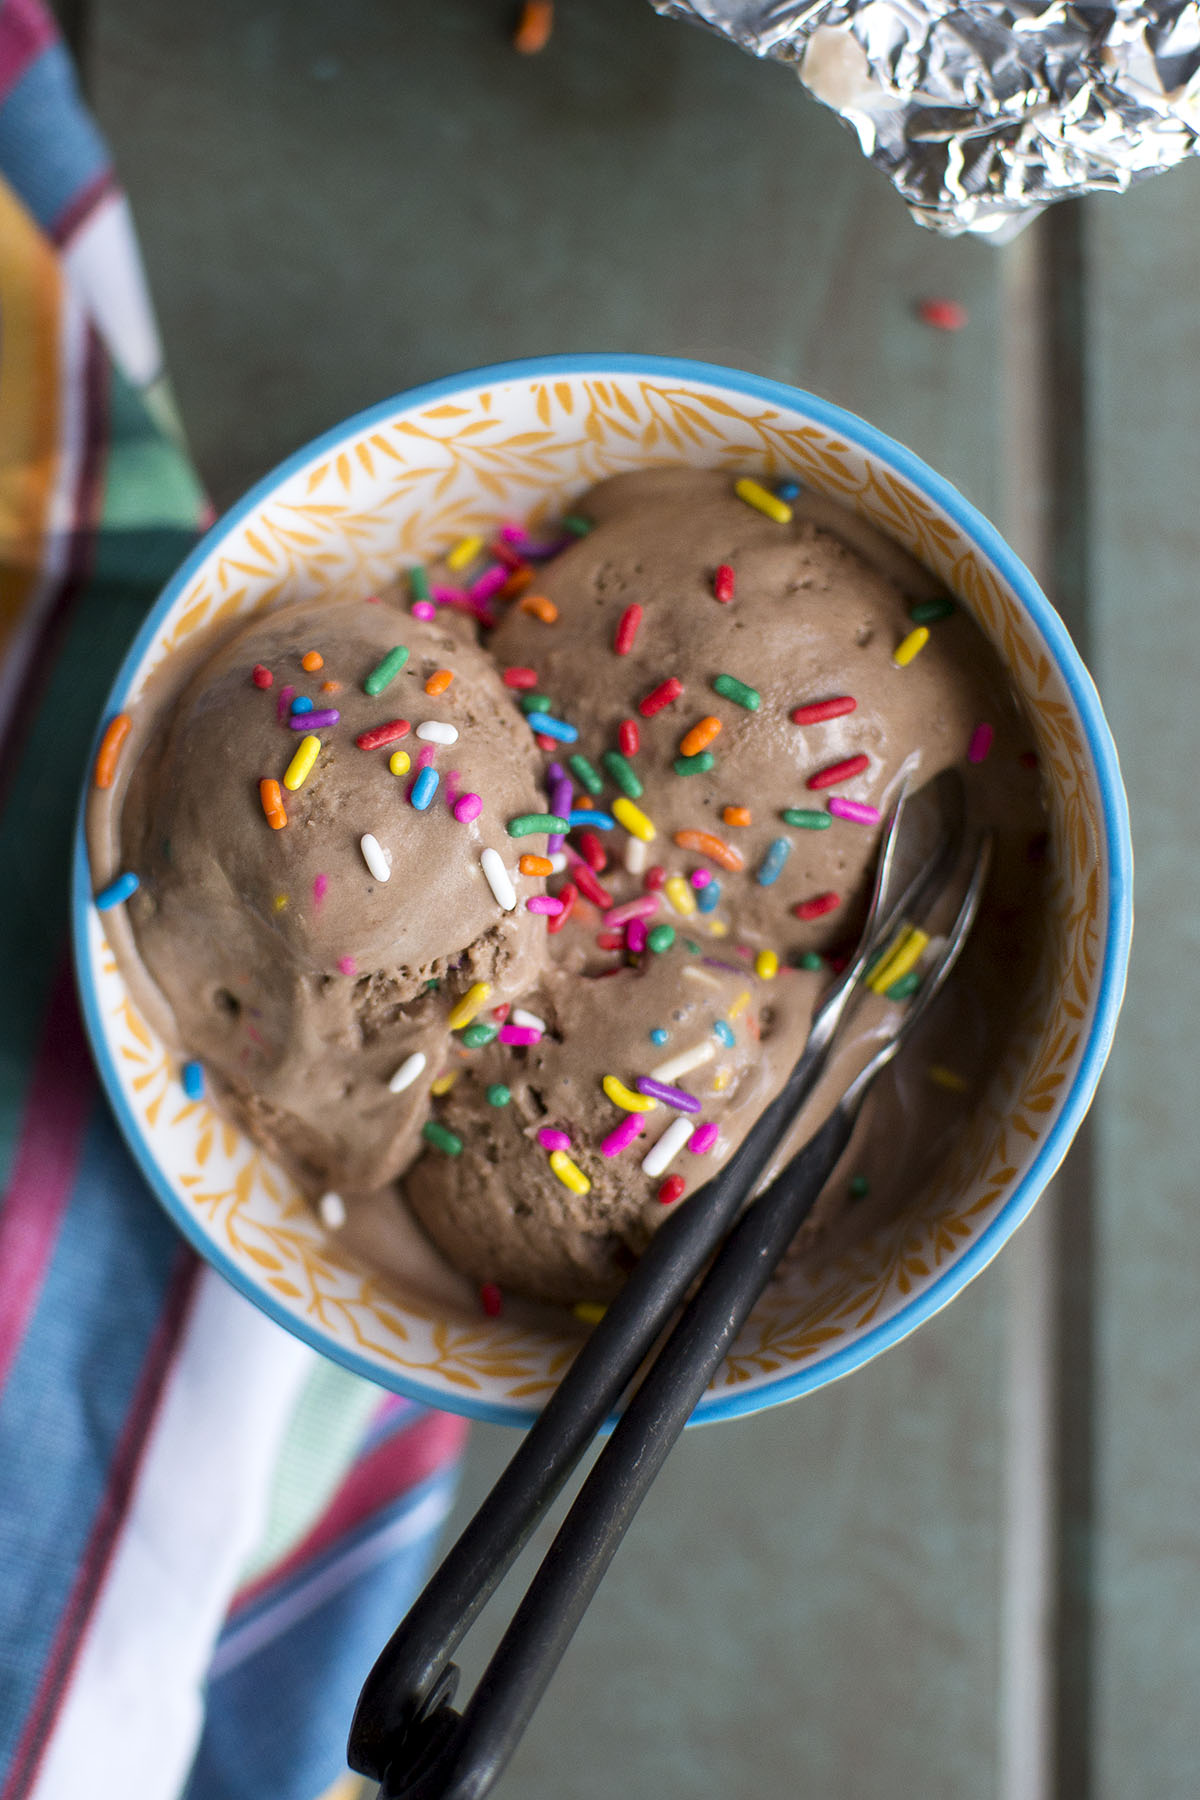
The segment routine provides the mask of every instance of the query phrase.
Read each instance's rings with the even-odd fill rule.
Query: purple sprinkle
[[[720,959],[705,956],[701,960],[703,965],[714,968],[736,973],[741,973],[736,966]]]
[[[565,1151],[571,1148],[571,1140],[568,1134],[555,1128],[544,1127],[539,1129],[537,1135],[539,1144],[548,1151]]]
[[[455,800],[453,810],[455,819],[461,823],[467,823],[474,819],[481,813],[482,801],[480,796],[474,793],[464,793]]]
[[[295,696],[297,691],[294,686],[285,686],[280,689],[277,699],[277,721],[283,723],[287,716],[291,701]]]
[[[430,621],[436,617],[436,607],[432,601],[421,600],[414,603],[411,609],[411,613],[413,617],[423,621]]]
[[[701,1101],[681,1089],[661,1083],[650,1077],[639,1077],[636,1083],[638,1092],[647,1097],[655,1099],[679,1111],[691,1114],[698,1113],[701,1109]]]
[[[519,1046],[528,1046],[537,1044],[541,1039],[543,1033],[532,1027],[524,1027],[506,1024],[500,1027],[499,1040],[503,1043]]]
[[[509,572],[503,564],[497,563],[482,574],[468,589],[468,594],[477,604],[490,598],[507,582]]]
[[[994,734],[992,725],[985,722],[977,725],[972,733],[967,752],[967,760],[972,764],[982,763],[986,758],[991,747]]]
[[[693,1132],[687,1144],[687,1148],[692,1154],[703,1155],[711,1151],[715,1145],[719,1134],[719,1127],[715,1122],[709,1121],[698,1126]]]
[[[707,869],[698,868],[691,873],[689,878],[691,886],[697,890],[701,890],[709,885],[713,877]]]
[[[615,1157],[630,1146],[644,1128],[645,1115],[629,1112],[614,1131],[601,1142],[601,1154],[607,1158]]]
[[[563,910],[563,903],[554,897],[546,895],[538,895],[527,898],[526,907],[531,913],[555,916]]]
[[[647,942],[647,928],[643,918],[635,918],[628,922],[625,929],[626,943],[627,949],[634,954],[640,954],[645,951]]]
[[[548,770],[550,810],[563,819],[569,815],[574,791],[572,783],[559,764],[552,764]],[[549,856],[563,849],[564,835],[555,833],[548,836],[546,847]]]
[[[830,814],[848,821],[864,825],[873,825],[879,822],[880,812],[872,806],[837,796],[828,799],[827,807]]]
[[[338,724],[341,713],[336,709],[323,709],[292,715],[288,722],[291,728],[296,731],[307,731],[314,728],[323,728]]]

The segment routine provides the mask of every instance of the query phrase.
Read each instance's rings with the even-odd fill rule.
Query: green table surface
[[[620,1793],[676,1800],[1163,1800],[1200,1792],[1200,1234],[1195,1057],[1200,860],[1200,611],[1194,603],[1200,534],[1194,442],[1200,399],[1200,168],[1188,167],[1125,196],[1056,210],[1006,251],[918,229],[846,131],[780,68],[756,63],[712,36],[657,18],[644,0],[562,0],[551,47],[534,59],[512,53],[508,4],[380,0],[213,0],[201,7],[95,0],[80,15],[89,88],[132,198],[183,416],[200,469],[220,505],[317,431],[414,382],[495,359],[576,348],[699,355],[802,384],[866,415],[955,480],[1043,570],[1096,673],[1122,754],[1135,822],[1140,915],[1129,1000],[1090,1131],[1054,1192],[1002,1257],[952,1308],[853,1378],[776,1412],[688,1434],[649,1499],[498,1791],[501,1800],[598,1800]],[[460,1507],[464,1518],[513,1448],[509,1432],[475,1430]],[[960,334],[932,332],[913,313],[923,295],[952,295],[970,312]],[[490,1643],[485,1629],[463,1658],[470,1682]]]

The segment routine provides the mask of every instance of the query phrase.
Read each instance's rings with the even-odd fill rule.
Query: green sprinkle
[[[409,587],[411,596],[414,601],[429,601],[431,597],[427,572],[424,566],[419,564],[413,566],[408,572]]]
[[[541,833],[552,835],[561,834],[565,835],[571,828],[568,820],[556,814],[548,813],[528,813],[514,817],[508,822],[507,829],[509,837],[518,838]]]
[[[675,941],[675,931],[673,927],[667,924],[660,924],[653,927],[647,934],[647,944],[650,950],[655,953],[661,953],[669,949]]]
[[[364,692],[373,697],[381,693],[404,667],[409,657],[409,649],[404,646],[395,646],[371,672],[364,681]]]
[[[528,714],[532,712],[550,712],[554,709],[552,699],[549,695],[541,694],[523,694],[520,699],[519,704],[523,713]]]
[[[503,1083],[493,1083],[486,1088],[486,1098],[489,1104],[500,1109],[511,1102],[511,1089]]]
[[[717,693],[750,711],[757,711],[761,704],[761,697],[758,692],[738,679],[728,674],[722,673],[713,679],[712,686]]]
[[[625,795],[635,801],[643,795],[644,789],[642,782],[625,756],[617,751],[608,750],[603,753],[601,759],[613,781]]]
[[[594,797],[599,796],[603,790],[603,779],[586,757],[581,754],[573,754],[568,759],[567,765],[588,794]]]
[[[866,1197],[870,1191],[870,1182],[865,1176],[859,1175],[852,1178],[849,1184],[849,1193],[852,1198],[859,1199]]]
[[[422,1135],[427,1141],[447,1154],[456,1157],[461,1153],[463,1146],[462,1140],[455,1134],[436,1120],[427,1120],[422,1127]]]
[[[915,604],[910,609],[910,618],[917,624],[927,624],[942,620],[954,614],[957,609],[950,599],[937,599]]]
[[[921,985],[922,978],[920,972],[914,969],[905,974],[886,990],[887,999],[894,1001],[900,1001],[911,997]]]
[[[466,1027],[461,1034],[461,1043],[466,1047],[471,1049],[483,1047],[493,1041],[497,1035],[498,1027],[484,1022],[474,1022]]]
[[[687,951],[695,956],[701,954],[701,945],[694,940],[689,938],[684,940],[684,944]]]
[[[781,816],[785,823],[794,827],[811,830],[821,830],[830,827],[833,821],[833,815],[824,811],[788,808],[783,810]]]
[[[563,517],[561,522],[563,529],[578,537],[587,536],[593,528],[591,521],[578,514],[568,514]]]
[[[823,957],[815,951],[807,951],[802,954],[799,960],[799,968],[811,972],[821,972],[825,966]]]
[[[711,751],[705,750],[694,756],[682,756],[675,759],[673,765],[675,773],[680,776],[687,776],[706,773],[714,767],[716,759]]]
[[[432,991],[436,992],[439,987],[439,982],[437,978],[432,978],[426,982],[425,987],[426,992]]]

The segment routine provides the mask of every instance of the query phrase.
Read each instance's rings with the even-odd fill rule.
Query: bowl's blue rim
[[[1094,685],[1056,611],[1029,572],[986,518],[953,485],[905,447],[847,410],[788,384],[717,365],[677,358],[602,353],[556,355],[487,366],[418,386],[361,412],[305,445],[270,472],[212,526],[164,588],[123,661],[94,734],[89,770],[105,721],[117,707],[171,605],[218,542],[286,478],[366,429],[406,410],[487,385],[552,376],[631,373],[704,382],[772,404],[798,408],[892,465],[935,501],[994,564],[1016,591],[1049,647],[1080,715],[1098,778],[1110,875],[1107,927],[1094,1017],[1076,1077],[1061,1114],[1001,1212],[951,1265],[893,1316],[842,1349],[776,1381],[702,1401],[692,1422],[702,1423],[741,1416],[791,1400],[852,1371],[907,1335],[949,1302],[985,1267],[1028,1214],[1063,1158],[1091,1102],[1111,1045],[1124,990],[1132,930],[1132,851],[1128,807],[1115,748]],[[397,1376],[341,1345],[334,1345],[255,1284],[203,1234],[151,1159],[109,1054],[90,966],[87,936],[91,891],[84,826],[88,787],[85,779],[77,815],[72,883],[72,944],[85,1021],[110,1104],[142,1174],[192,1246],[245,1296],[287,1330],[357,1374],[430,1405],[493,1423],[527,1426],[536,1413],[452,1394]]]

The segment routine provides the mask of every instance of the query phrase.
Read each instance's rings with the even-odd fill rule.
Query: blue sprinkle
[[[731,1027],[724,1019],[715,1021],[713,1028],[714,1033],[722,1043],[729,1047],[733,1047],[736,1042],[735,1035]]]
[[[764,887],[773,885],[781,873],[791,851],[791,842],[784,838],[777,838],[770,845],[756,876],[757,883]]]
[[[541,711],[533,711],[526,715],[527,721],[532,730],[564,743],[573,743],[579,738],[578,728]]]
[[[698,909],[703,915],[715,911],[719,904],[721,896],[721,886],[718,879],[714,878],[697,891],[696,896]]]
[[[290,710],[293,715],[308,713],[314,710],[314,704],[311,698],[301,695],[292,700]]]
[[[189,1061],[181,1068],[181,1080],[184,1093],[189,1101],[200,1101],[204,1094],[204,1072],[202,1064],[197,1061]]]
[[[419,772],[413,784],[410,796],[411,805],[417,810],[427,810],[438,787],[440,778],[439,774],[432,766],[427,766]]]
[[[798,497],[801,490],[800,484],[794,481],[788,480],[778,484],[776,488],[777,497],[785,503],[789,503]]]
[[[106,911],[126,901],[138,888],[140,884],[139,877],[130,871],[120,874],[110,885],[95,896],[95,904],[98,910]]]
[[[652,1042],[657,1045],[665,1044],[669,1038],[669,1034],[667,1030],[663,1028],[656,1028],[649,1033]]]
[[[572,829],[590,826],[599,830],[615,830],[615,820],[609,814],[585,808],[567,812],[568,825]]]

